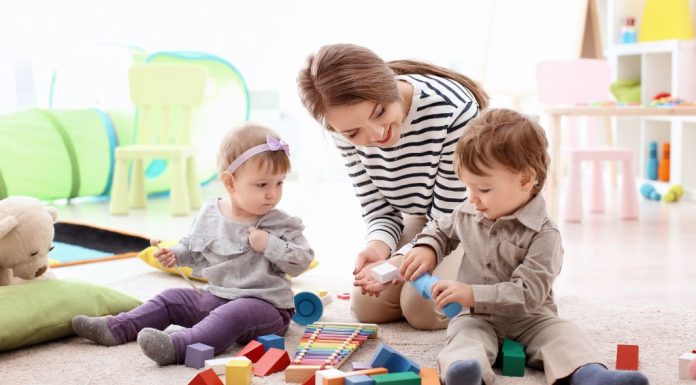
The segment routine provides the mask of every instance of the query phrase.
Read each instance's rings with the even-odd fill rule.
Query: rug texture
[[[72,265],[106,261],[118,259],[134,257],[142,250],[150,246],[149,239],[143,236],[128,233],[87,224],[66,222],[59,222],[55,224],[54,249],[49,253],[50,267],[53,268]]]
[[[679,381],[677,361],[681,353],[696,348],[696,309],[692,307],[667,307],[660,304],[634,303],[573,297],[563,297],[558,300],[561,317],[574,320],[590,334],[606,364],[611,368],[615,367],[616,343],[638,344],[640,348],[640,368],[648,377],[652,385],[694,384],[694,381]],[[56,384],[188,384],[198,371],[184,366],[159,367],[143,355],[135,342],[115,347],[97,346],[87,340],[72,337],[66,339],[0,354],[0,370],[2,383],[33,385]],[[435,368],[437,355],[444,339],[444,331],[416,331],[403,322],[379,325],[378,339],[369,339],[363,347],[351,356],[342,369],[349,370],[351,362],[368,360],[380,342],[384,342],[410,357],[423,366]],[[111,286],[145,300],[162,288],[175,286],[182,287],[187,286],[181,279],[158,272],[152,272]],[[327,306],[321,321],[354,322],[348,301],[337,299]],[[497,384],[545,384],[543,373],[527,368],[524,377],[503,377],[498,370]],[[303,331],[303,326],[292,324],[286,337],[286,349],[293,353]],[[284,383],[284,374],[277,373],[266,377],[254,377],[253,385],[279,385]],[[226,355],[230,355],[242,348],[234,344]]]

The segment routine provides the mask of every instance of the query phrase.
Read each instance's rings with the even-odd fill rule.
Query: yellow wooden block
[[[689,40],[694,38],[694,34],[692,25],[691,14],[689,7],[689,0],[646,0],[639,32],[638,40],[641,42],[676,39],[683,40]]]
[[[225,377],[226,385],[250,385],[252,381],[252,361],[245,357],[238,357],[241,359],[236,359],[228,362],[225,366]]]

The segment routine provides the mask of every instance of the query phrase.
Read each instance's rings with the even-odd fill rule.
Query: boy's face
[[[282,197],[283,189],[283,185],[286,174],[284,173],[277,174],[271,173],[269,168],[264,167],[260,168],[256,162],[249,162],[237,170],[231,178],[231,183],[226,182],[225,187],[229,195],[234,216],[239,219],[253,219],[264,215],[273,209],[279,202]]]
[[[496,163],[492,168],[480,167],[486,176],[475,175],[462,166],[459,171],[459,177],[467,187],[468,199],[471,204],[487,218],[493,220],[513,213],[528,202],[531,198],[535,180],[533,173],[529,172],[513,172]]]

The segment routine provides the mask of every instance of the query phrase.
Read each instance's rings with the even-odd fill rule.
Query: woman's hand
[[[436,261],[436,254],[434,250],[427,246],[416,246],[409,251],[404,258],[400,268],[400,274],[406,282],[417,279],[423,274],[430,271],[435,267]]]
[[[390,281],[383,283],[377,282],[372,275],[372,269],[384,263],[389,263],[398,269],[399,266],[403,257],[401,254],[385,261],[379,261],[366,265],[362,271],[366,273],[360,279],[356,278],[354,281],[354,286],[359,286],[363,295],[368,294],[366,295],[378,297],[380,293],[390,285],[394,285],[402,281],[400,277],[395,278]]]
[[[450,303],[458,303],[465,307],[474,307],[475,303],[471,285],[462,282],[451,280],[440,280],[431,287],[432,295],[438,307],[443,308]]]
[[[381,241],[370,241],[364,249],[358,253],[356,260],[355,268],[353,274],[357,277],[367,264],[386,260],[391,253],[390,247]]]
[[[248,240],[251,247],[254,251],[259,252],[264,252],[268,244],[269,236],[268,232],[258,229],[255,227],[249,227],[249,235]]]
[[[171,268],[177,264],[177,259],[175,254],[169,248],[163,247],[157,250],[154,254],[154,256],[160,263],[163,267],[167,268]]]

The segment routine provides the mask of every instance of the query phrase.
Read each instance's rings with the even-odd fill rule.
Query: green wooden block
[[[374,380],[376,385],[421,385],[421,377],[417,374],[408,370],[407,372],[398,372],[371,376]]]
[[[504,339],[502,347],[502,371],[504,376],[524,377],[524,372],[526,360],[526,356],[524,352],[524,345],[509,339]]]

